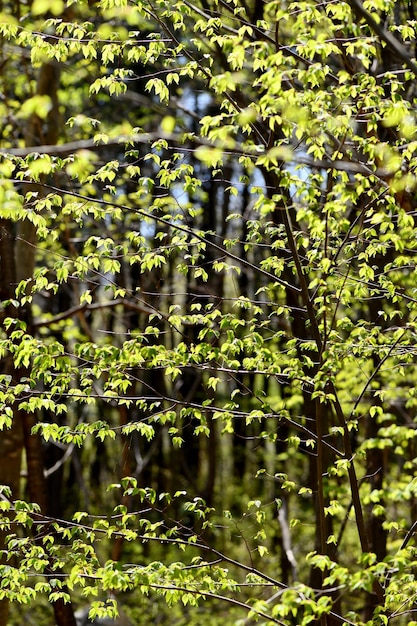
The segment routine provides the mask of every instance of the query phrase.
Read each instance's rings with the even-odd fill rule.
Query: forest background
[[[410,1],[116,0],[3,0],[0,4],[0,292],[1,306],[0,363],[0,624],[75,626],[83,614],[115,624],[282,625],[413,625],[417,606],[415,529],[417,521],[416,428],[417,245],[416,2]]]

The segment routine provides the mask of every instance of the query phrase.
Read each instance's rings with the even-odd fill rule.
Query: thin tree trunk
[[[46,121],[46,125],[42,125],[38,116],[32,115],[26,127],[25,141],[27,145],[49,144],[56,143],[58,135],[59,121],[58,91],[60,71],[57,63],[45,63],[39,70],[37,85],[37,94],[50,96],[52,106]],[[44,473],[44,463],[41,437],[31,432],[37,420],[35,414],[22,411],[17,414],[22,425],[28,472],[28,492],[30,500],[39,504],[42,513],[48,514],[47,492],[46,481]],[[31,278],[34,272],[37,241],[36,227],[28,220],[21,220],[18,225],[16,242],[14,251],[15,259],[15,283]],[[60,599],[53,602],[53,607],[57,626],[76,626],[74,615],[71,603],[66,604]],[[31,321],[31,311],[29,307],[24,307],[22,314],[30,333]],[[43,195],[43,188],[36,184],[27,186],[25,191],[36,191],[39,195]],[[19,372],[19,377],[29,373]],[[59,572],[53,572],[56,577],[60,577]],[[62,591],[67,591],[64,586]]]
[[[0,440],[0,484],[9,486],[11,490],[11,499],[18,499],[20,495],[20,484],[21,462],[23,443],[23,434],[20,416],[19,412],[14,407],[12,424],[10,428],[4,428],[1,433]],[[5,302],[13,298],[15,281],[14,242],[13,224],[8,220],[0,219],[0,260],[1,264],[0,281],[0,301]],[[0,372],[11,377],[11,384],[15,384],[12,357],[7,354],[0,363]],[[0,602],[0,626],[6,626],[8,621],[9,601],[5,599]],[[1,323],[7,317],[15,317],[16,311],[11,304],[7,304],[1,314]],[[9,531],[0,531],[0,549],[5,549],[5,538]]]

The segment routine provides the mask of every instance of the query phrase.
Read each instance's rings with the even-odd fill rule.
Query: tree
[[[415,198],[415,19],[413,2],[289,2],[114,0],[33,2],[2,3],[0,25],[2,38],[1,255],[2,334],[0,480],[2,486],[0,624],[21,623],[14,605],[27,604],[44,619],[50,602],[58,625],[75,624],[73,607],[88,604],[91,617],[123,615],[136,625],[155,611],[171,622],[297,624],[410,624],[415,608],[416,381]]]

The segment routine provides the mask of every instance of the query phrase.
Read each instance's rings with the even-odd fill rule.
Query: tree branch
[[[393,53],[397,55],[412,72],[417,76],[417,64],[412,60],[405,47],[395,37],[373,18],[373,17],[363,6],[361,0],[346,0],[355,14],[359,17],[363,18],[373,32],[377,34],[380,39],[386,43]]]

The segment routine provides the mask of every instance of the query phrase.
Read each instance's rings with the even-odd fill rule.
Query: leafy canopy
[[[0,468],[3,554],[0,598],[23,604],[90,601],[90,617],[117,617],[123,592],[128,612],[141,623],[129,603],[149,594],[159,594],[168,605],[213,606],[219,616],[228,602],[230,616],[279,624],[340,623],[409,624],[415,600],[415,551],[412,544],[416,489],[415,436],[416,237],[415,210],[416,124],[415,119],[414,2],[290,2],[102,0],[98,2],[35,2],[3,4],[0,20],[2,62],[1,149],[2,302],[0,424],[16,455],[26,448],[27,477],[10,486],[5,468]],[[33,467],[43,459],[30,442],[43,442],[49,502],[38,495]],[[58,493],[47,480],[59,470],[59,509],[50,505]],[[21,425],[27,436],[16,444]]]

